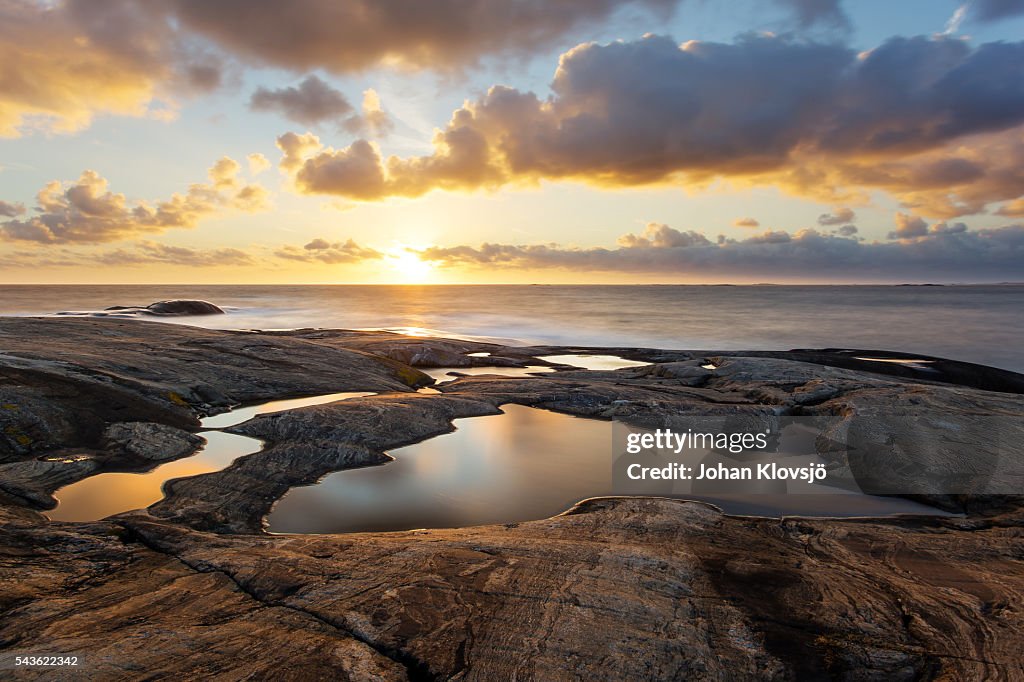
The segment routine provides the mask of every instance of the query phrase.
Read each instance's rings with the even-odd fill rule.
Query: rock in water
[[[168,300],[153,303],[144,309],[150,314],[172,316],[225,314],[225,311],[216,305],[207,301],[197,300]]]

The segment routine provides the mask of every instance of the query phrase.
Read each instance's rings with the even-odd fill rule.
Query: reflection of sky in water
[[[449,375],[449,371],[467,375],[494,375],[508,377],[522,377],[534,374],[555,371],[551,368],[542,366],[512,367],[490,367],[455,367],[433,368],[417,368],[434,378],[438,382],[450,381],[457,378]]]
[[[559,513],[583,498],[611,493],[609,458],[612,424],[511,405],[503,407],[506,414],[457,420],[458,431],[390,452],[395,461],[381,466],[333,473],[316,486],[293,489],[280,501],[269,518],[272,532],[341,532],[477,525],[544,518]]]
[[[434,527],[455,527],[541,519],[560,513],[581,499],[611,494],[611,424],[508,404],[504,415],[459,419],[457,431],[390,452],[396,460],[383,465],[333,473],[316,485],[292,489],[275,507],[268,520],[270,531],[285,533],[326,533],[399,530]],[[872,497],[837,489],[830,494],[791,494],[778,494],[769,488],[752,495],[749,483],[743,494],[727,487],[709,495],[688,488],[684,497],[712,502],[729,513],[771,516],[788,515],[825,516],[877,516],[901,513],[937,513],[933,509],[903,499]],[[806,464],[813,447],[811,433],[794,433],[789,443],[796,449],[765,455],[766,461]],[[659,481],[646,495],[683,493],[668,482]],[[708,452],[713,460],[722,453]]]
[[[613,355],[586,355],[571,354],[567,355],[559,355],[537,356],[541,359],[554,363],[565,364],[589,370],[612,370],[629,367],[642,366],[650,363],[629,360]]]
[[[118,513],[147,507],[163,498],[162,485],[167,480],[218,471],[226,467],[239,456],[257,451],[261,442],[252,438],[215,431],[200,434],[208,441],[202,451],[195,455],[164,464],[147,473],[105,473],[96,475],[60,489],[55,495],[60,503],[57,508],[45,513],[50,519],[65,521],[93,521]]]
[[[206,431],[201,434],[207,441],[206,445],[195,455],[160,465],[146,473],[102,473],[57,490],[58,508],[46,513],[51,519],[67,521],[93,521],[118,513],[147,507],[163,498],[162,486],[168,480],[219,471],[231,464],[238,457],[260,451],[261,443],[258,439],[216,431]],[[229,412],[204,418],[200,422],[205,429],[226,428],[246,421],[257,415],[334,402],[374,394],[365,392],[346,392],[269,402],[235,409]]]
[[[225,428],[239,424],[257,415],[329,403],[347,399],[372,395],[374,394],[369,392],[345,392],[300,398],[274,401],[252,406],[236,408],[228,412],[201,419],[202,428]]]

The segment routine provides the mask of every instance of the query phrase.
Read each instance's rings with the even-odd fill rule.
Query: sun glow
[[[418,255],[407,245],[400,245],[388,251],[388,265],[396,274],[398,280],[405,283],[419,284],[432,282],[435,267],[432,263],[420,259]]]

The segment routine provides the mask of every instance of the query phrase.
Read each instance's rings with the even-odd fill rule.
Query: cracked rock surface
[[[467,376],[439,386],[436,395],[412,392],[431,380],[414,368],[544,365],[537,357],[597,349],[499,346],[474,342],[331,330],[261,333],[216,331],[117,319],[0,319],[0,651],[23,653],[80,653],[87,660],[82,679],[348,679],[352,680],[793,679],[1024,679],[1024,516],[1019,496],[925,498],[964,516],[861,519],[738,518],[699,503],[655,498],[592,498],[551,519],[491,526],[388,533],[275,536],[262,533],[262,518],[290,487],[314,482],[329,472],[388,461],[387,450],[452,430],[452,419],[499,413],[502,404],[514,403],[594,418],[695,414],[913,415],[918,421],[938,414],[953,425],[990,413],[1024,424],[1021,376],[949,361],[931,362],[929,371],[855,360],[871,351],[733,352],[600,349],[651,364],[610,372],[566,368],[538,377]],[[265,447],[221,471],[173,481],[155,506],[92,523],[49,522],[41,513],[55,488],[97,472],[138,468],[191,454],[199,417],[241,403],[340,391],[374,391],[377,395],[260,416],[230,430],[265,440]],[[923,429],[922,462],[944,457],[939,431]],[[48,672],[20,670],[21,679],[44,678]],[[1021,466],[1020,438],[1010,465]]]

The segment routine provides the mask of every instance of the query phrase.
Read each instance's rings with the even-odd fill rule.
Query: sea
[[[1024,285],[889,286],[752,285],[746,286],[646,285],[115,285],[0,285],[0,316],[53,315],[72,312],[100,314],[110,306],[147,305],[155,301],[180,298],[208,300],[227,310],[227,315],[145,319],[223,329],[288,329],[305,327],[388,330],[494,341],[509,344],[549,344],[583,346],[627,346],[704,350],[775,350],[836,347],[930,355],[1024,372]]]

